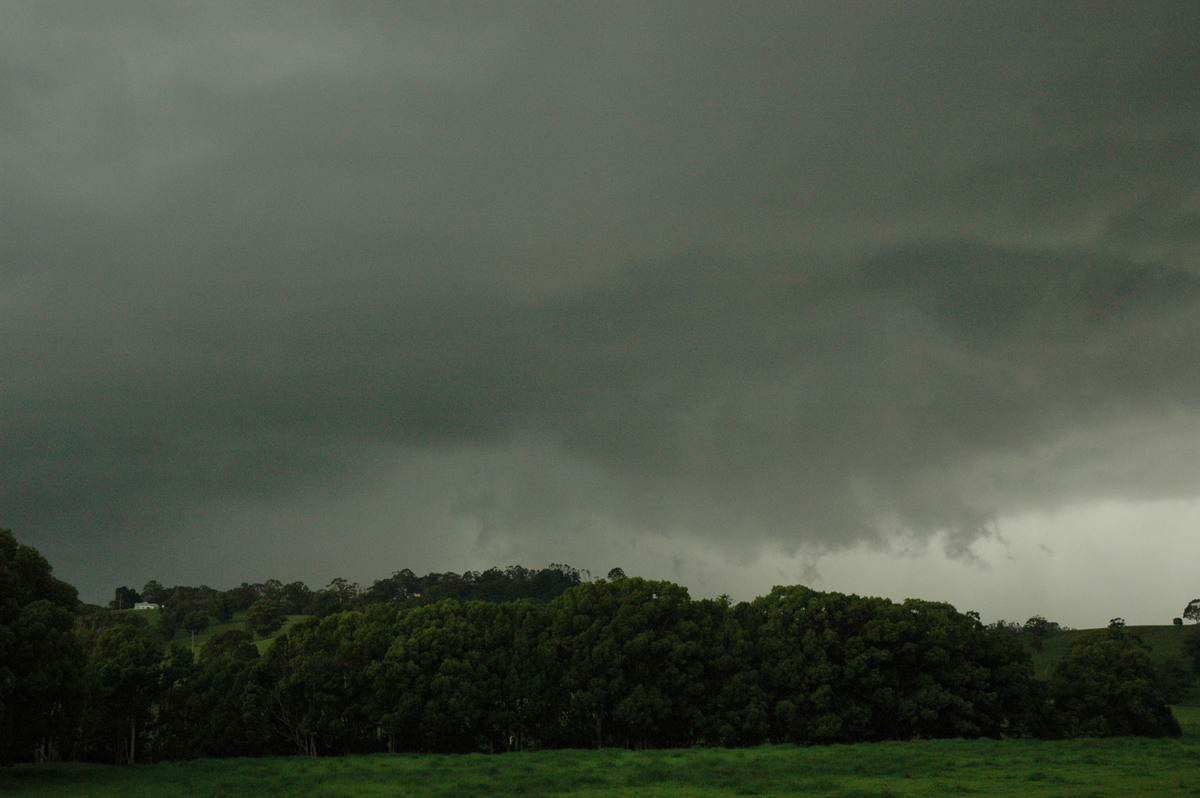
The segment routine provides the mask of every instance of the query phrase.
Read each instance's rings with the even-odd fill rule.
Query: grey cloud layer
[[[6,9],[0,35],[0,252],[0,451],[0,523],[57,540],[77,532],[138,538],[229,497],[281,496],[370,468],[377,447],[551,449],[562,461],[534,469],[503,534],[517,535],[540,501],[561,516],[586,493],[594,512],[637,526],[720,537],[733,524],[764,539],[831,548],[903,534],[945,532],[960,553],[1001,514],[1101,497],[1195,496],[1200,476],[1182,453],[1196,439],[1200,324],[1200,157],[1196,4],[1023,5],[877,4],[482,4],[442,13],[366,3],[293,3],[259,14],[225,3],[176,8],[110,2],[64,13],[50,4]]]
[[[214,498],[225,492],[262,489],[294,477],[293,469],[352,468],[357,446],[382,441],[408,446],[501,445],[521,434],[534,433],[558,440],[566,453],[628,476],[647,490],[681,485],[716,494],[779,534],[798,533],[845,543],[869,533],[877,514],[893,512],[904,526],[930,529],[981,522],[1005,504],[1022,501],[1020,483],[1042,484],[1054,474],[998,474],[1017,484],[1006,491],[977,485],[965,495],[954,485],[995,456],[1028,453],[1067,434],[1192,408],[1197,394],[1200,282],[1188,272],[1058,252],[1038,253],[956,243],[911,247],[877,257],[837,278],[807,279],[799,268],[744,267],[699,256],[657,269],[633,271],[605,286],[554,299],[519,301],[475,294],[407,296],[376,303],[338,291],[288,312],[211,325],[131,322],[125,332],[89,342],[83,329],[66,344],[49,339],[50,352],[29,341],[29,383],[11,385],[10,396],[24,395],[5,426],[9,471],[5,485],[27,485],[31,517],[42,507],[77,503],[82,485],[102,493],[84,501],[126,501],[132,489]],[[63,349],[74,350],[69,380],[43,378]],[[1163,474],[1144,474],[1145,485],[1095,487],[1152,492]],[[1128,456],[1126,452],[1084,451],[1078,459]],[[5,505],[20,508],[22,501],[10,492]]]

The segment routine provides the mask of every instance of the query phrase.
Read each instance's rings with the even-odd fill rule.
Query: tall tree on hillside
[[[1022,631],[1029,639],[1034,650],[1039,651],[1043,649],[1045,639],[1061,629],[1060,624],[1048,620],[1042,616],[1037,615],[1028,619],[1023,626]]]
[[[303,612],[321,618],[353,609],[360,594],[358,583],[349,582],[343,578],[339,577],[334,579],[324,588],[310,594],[307,598]]]
[[[1182,612],[1182,618],[1198,622],[1200,622],[1200,598],[1197,598],[1190,601]]]
[[[115,589],[115,597],[108,605],[110,609],[123,610],[132,609],[135,603],[141,601],[141,596],[135,589],[125,586]]]
[[[1180,728],[1165,701],[1146,647],[1137,635],[1122,627],[1113,627],[1076,638],[1053,671],[1050,682],[1050,692],[1062,730],[1066,736],[1179,736]]]
[[[81,708],[84,652],[73,630],[78,599],[75,588],[51,576],[51,566],[34,548],[17,543],[11,532],[0,528],[0,762],[58,758],[65,737]]]
[[[245,624],[247,631],[261,638],[268,637],[280,629],[283,625],[286,619],[282,609],[275,600],[264,598],[251,605],[245,612]]]
[[[245,610],[261,597],[260,587],[243,582],[241,585],[221,593],[214,602],[213,612],[221,621],[230,621],[236,613]]]
[[[285,614],[303,614],[312,600],[313,593],[311,589],[301,581],[294,581],[283,586],[280,591],[278,600],[281,608]]]

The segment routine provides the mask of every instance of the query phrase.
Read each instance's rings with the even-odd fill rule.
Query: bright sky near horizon
[[[1190,559],[1200,517],[1200,2],[773,2],[153,3],[113,0],[86,4],[8,3],[0,7],[0,524],[39,549],[87,601],[106,602],[118,585],[304,581],[318,588],[337,576],[366,584],[402,568],[423,572],[556,563],[677,581],[698,596],[756,597],[775,584],[951,602],[990,621],[1042,615],[1070,626],[1169,623],[1200,590]]]

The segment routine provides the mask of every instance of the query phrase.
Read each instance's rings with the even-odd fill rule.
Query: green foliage
[[[123,586],[116,589],[114,598],[108,605],[110,609],[122,610],[131,609],[134,605],[141,600],[141,596],[135,589]]]
[[[397,617],[394,638],[374,674],[383,722],[381,727],[391,747],[433,751],[504,750],[508,733],[520,733],[505,727],[507,704],[506,678],[517,682],[525,672],[524,665],[513,658],[516,608],[486,602],[458,602],[448,600],[417,608]]]
[[[370,587],[353,597],[355,606],[381,602],[404,602],[411,605],[430,604],[449,598],[465,601],[507,602],[527,598],[549,601],[571,588],[583,583],[583,572],[566,565],[554,564],[545,569],[533,570],[518,566],[511,566],[505,569],[492,568],[482,572],[448,573],[430,573],[420,578],[407,568],[396,572],[389,578],[375,581]],[[344,596],[339,595],[333,612],[352,608],[344,601]],[[329,592],[328,588],[319,592],[314,600]]]
[[[167,598],[169,594],[163,586],[156,580],[151,580],[144,585],[141,594],[142,600],[153,603],[162,604]]]
[[[1030,722],[1030,664],[1024,651],[1006,631],[987,630],[972,616],[960,614],[947,604],[909,600],[900,605],[881,599],[818,592],[804,587],[778,588],[752,603],[746,622],[749,635],[760,642],[755,660],[771,717],[771,739],[801,743],[912,738],[916,736],[992,736],[1024,732]]]
[[[556,645],[556,659],[561,665],[560,689],[563,693],[563,729],[566,744],[603,746],[608,740],[627,746],[658,746],[688,742],[701,722],[698,699],[704,688],[703,659],[707,654],[706,631],[699,623],[685,588],[670,583],[633,578],[580,584],[550,603],[551,635]]]
[[[87,745],[97,755],[105,755],[118,764],[136,762],[144,744],[148,725],[152,717],[152,707],[164,688],[164,656],[159,640],[145,627],[119,625],[106,630],[96,638],[88,661],[94,687],[87,722],[89,732]]]
[[[206,629],[210,624],[211,620],[210,616],[201,611],[194,611],[189,613],[184,617],[182,625],[185,630],[192,633],[198,633]]]
[[[1194,677],[1200,670],[1191,673],[1196,654],[1200,654],[1200,627],[1190,626],[1181,629],[1175,625],[1125,627],[1140,638],[1153,665],[1159,682],[1169,703],[1200,703],[1200,681]],[[1048,682],[1055,667],[1065,656],[1072,642],[1082,637],[1093,634],[1095,630],[1067,630],[1054,633],[1047,637],[1042,651],[1032,651],[1034,674],[1039,681]]]
[[[378,750],[459,751],[620,745],[634,748],[705,744],[752,744],[774,739],[808,743],[931,736],[994,736],[1023,733],[1033,725],[1028,654],[1008,634],[991,631],[945,604],[913,601],[902,603],[783,587],[753,605],[731,606],[728,601],[693,602],[681,586],[629,577],[581,584],[550,602],[440,602],[407,607],[388,603],[296,623],[249,672],[242,716],[262,718],[266,736],[253,744],[256,750],[282,749],[307,754],[368,752]],[[247,643],[230,641],[236,651]]]
[[[281,628],[286,620],[286,616],[278,603],[271,599],[264,599],[257,601],[246,610],[244,620],[247,631],[261,638],[268,637]]]
[[[223,592],[204,585],[166,587],[156,580],[147,581],[141,593],[128,587],[119,587],[109,607],[115,609],[130,608],[139,598],[159,604],[163,607],[154,614],[163,643],[169,643],[181,628],[189,631],[188,618],[198,633],[199,617],[211,617],[222,623],[230,621],[259,601],[273,602],[284,615],[310,615],[325,617],[336,613],[360,609],[375,603],[398,603],[408,606],[436,603],[447,598],[465,601],[509,602],[528,597],[548,601],[583,581],[583,572],[565,565],[552,565],[545,569],[533,570],[519,566],[466,573],[431,573],[421,577],[406,569],[394,573],[390,578],[376,581],[366,591],[342,578],[333,579],[325,588],[315,591],[298,581],[285,584],[275,578],[256,584],[245,583]]]
[[[1166,704],[1156,671],[1144,645],[1137,635],[1121,627],[1114,627],[1082,636],[1072,642],[1066,654],[1054,669],[1050,682],[1050,693],[1061,728],[1067,736],[1179,736],[1180,729]]]
[[[9,530],[0,529],[0,763],[33,759],[57,759],[66,738],[77,718],[83,699],[83,648],[73,632],[77,593],[73,587],[53,577],[50,565],[35,549],[18,543]]]
[[[1194,627],[1189,629],[1181,644],[1181,651],[1185,658],[1191,662],[1193,673],[1200,675],[1200,627]]]
[[[372,665],[381,659],[392,636],[389,624],[394,613],[386,607],[366,613],[341,613],[321,620],[311,619],[298,622],[272,646],[252,674],[255,689],[249,700],[270,722],[273,733],[298,753],[310,754],[359,752],[379,749],[378,723],[371,711],[378,705],[373,696]]]
[[[1036,615],[1028,619],[1020,630],[1026,635],[1034,651],[1042,651],[1045,641],[1049,636],[1061,630],[1060,624],[1048,620],[1042,616]]]
[[[215,660],[251,661],[258,658],[259,654],[250,634],[240,630],[233,629],[217,633],[208,639],[200,650],[198,659],[201,664],[206,664]]]
[[[260,755],[272,751],[265,742],[267,724],[261,706],[254,705],[253,675],[260,656],[248,633],[240,630],[226,630],[211,637],[201,649],[197,664],[179,673],[166,685],[157,720],[155,746],[157,755],[164,758],[188,759],[198,756],[220,757]]]
[[[52,576],[52,568],[42,555],[32,547],[19,544],[9,530],[0,528],[0,606],[0,621],[9,621],[25,605],[38,600],[46,600],[57,606],[74,611],[78,605],[78,594],[74,587]]]
[[[554,566],[538,572],[517,568],[420,577],[401,571],[365,590],[340,578],[314,593],[298,582],[243,585],[230,591],[147,583],[142,595],[160,599],[163,609],[150,613],[89,609],[73,634],[71,608],[26,592],[1,606],[0,719],[7,718],[6,756],[30,757],[68,740],[76,757],[121,762],[161,758],[350,754],[387,751],[484,752],[596,747],[747,746],[770,742],[811,743],[1074,734],[1173,734],[1162,698],[1185,696],[1191,679],[1178,646],[1187,636],[1172,631],[1175,657],[1153,659],[1115,622],[1099,642],[1087,636],[1062,656],[1049,685],[1035,680],[1025,639],[1055,650],[1069,634],[1037,615],[1024,625],[982,626],[977,616],[938,602],[886,600],[782,586],[748,604],[721,600],[693,601],[682,586],[610,572],[609,580],[583,580],[578,570]],[[12,576],[0,585],[14,596],[32,584],[69,604],[75,592],[48,577],[48,564],[0,538]],[[171,643],[179,625],[196,632],[191,651]],[[319,611],[280,632],[290,608]],[[21,699],[34,722],[16,726]],[[741,791],[763,791],[757,780],[740,784]],[[239,611],[245,631],[233,627]]]

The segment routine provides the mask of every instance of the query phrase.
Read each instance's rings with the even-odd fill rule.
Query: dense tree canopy
[[[83,676],[84,656],[82,645],[74,632],[77,592],[73,587],[53,577],[50,565],[34,548],[19,544],[9,530],[0,529],[0,762],[56,757],[81,707],[84,682]]]
[[[164,687],[164,669],[167,661],[157,641],[148,629],[125,625],[111,627],[97,637],[92,651],[91,664],[96,687],[93,698],[96,711],[91,717],[94,726],[92,744],[98,750],[104,751],[117,763],[136,762],[153,715],[153,707]]]
[[[52,577],[45,559],[4,532],[0,536],[0,748],[6,761],[67,756],[104,761],[300,753],[318,755],[384,751],[495,751],[553,747],[802,744],[936,737],[1035,735],[1179,734],[1162,695],[1162,681],[1135,636],[1120,626],[1077,639],[1047,685],[1033,679],[1027,641],[1042,641],[1058,626],[1042,619],[984,627],[976,616],[937,602],[864,597],[782,586],[748,603],[692,599],[681,585],[610,572],[608,579],[592,579],[567,566],[426,575],[401,570],[363,590],[341,578],[318,591],[274,580],[227,590],[147,583],[140,596],[165,602],[152,625],[143,613],[92,608],[77,616],[75,590]],[[197,653],[169,644],[178,625],[200,632],[214,617],[228,621],[240,613],[246,627],[213,634]],[[285,612],[306,615],[259,652],[251,634],[273,634]],[[115,602],[124,606],[137,592],[122,587]]]

